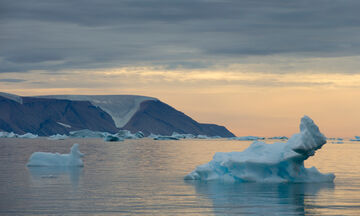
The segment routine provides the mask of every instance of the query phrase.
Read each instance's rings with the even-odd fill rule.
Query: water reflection
[[[229,184],[218,182],[192,182],[198,195],[211,199],[213,203],[214,215],[309,215],[307,214],[313,215],[311,206],[315,203],[311,203],[311,202],[321,190],[334,190],[334,183],[300,184],[287,184],[283,183],[279,184],[242,183],[236,184]]]
[[[83,168],[81,167],[28,167],[28,169],[34,181],[41,183],[45,181],[49,181],[49,179],[53,179],[53,181],[62,181],[63,183],[71,183],[71,184],[75,189],[78,186],[80,177],[82,174]],[[66,182],[66,178],[67,179],[71,182]],[[64,181],[65,178],[65,182]]]

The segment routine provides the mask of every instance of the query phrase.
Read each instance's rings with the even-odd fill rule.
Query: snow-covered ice
[[[127,95],[51,95],[47,96],[39,96],[37,97],[60,99],[64,99],[78,101],[87,101],[91,102],[95,106],[99,107],[110,115],[113,119],[115,123],[116,127],[121,128],[126,125],[126,124],[139,109],[141,103],[145,101],[151,100],[153,101],[158,99],[155,98],[143,96]]]
[[[213,160],[206,164],[198,166],[195,170],[186,176],[184,180],[201,180],[205,181],[214,180],[218,180],[228,182],[331,182],[335,179],[335,174],[321,174],[315,167],[309,168],[304,168],[304,161],[309,157],[314,155],[316,150],[321,148],[326,142],[326,138],[312,120],[305,115],[301,120],[300,127],[300,133],[294,135],[289,139],[287,143],[281,143],[267,144],[263,142],[257,141],[253,143],[246,149],[242,152],[216,153],[213,158]]]
[[[260,140],[264,140],[265,138],[266,137],[251,136],[244,136],[240,137],[232,137],[228,139],[233,140],[247,141]]]
[[[71,148],[71,150],[69,154],[50,153],[46,152],[36,152],[31,155],[27,164],[27,166],[32,167],[59,167],[76,166],[81,167],[83,166],[83,162],[81,158],[85,155],[78,150],[79,145],[78,144],[74,144]]]

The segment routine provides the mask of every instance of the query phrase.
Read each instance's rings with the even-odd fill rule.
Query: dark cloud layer
[[[130,65],[164,65],[170,68],[177,67],[200,67],[225,62],[235,62],[245,56],[282,55],[296,55],[300,57],[314,56],[318,57],[359,55],[360,49],[360,0],[305,0],[299,1],[277,0],[244,0],[240,1],[194,0],[127,0],[123,1],[111,0],[67,0],[59,1],[37,0],[1,0],[0,5],[0,72],[20,72],[34,70],[49,70],[53,71],[78,68],[103,68]]]

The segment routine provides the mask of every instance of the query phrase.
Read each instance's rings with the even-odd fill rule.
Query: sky
[[[26,96],[56,94],[132,94],[156,97],[200,122],[224,125],[238,136],[252,135],[261,136],[289,136],[298,131],[299,120],[304,115],[311,116],[327,137],[352,137],[360,134],[360,15],[360,1],[356,0],[194,0],[64,0],[60,1],[38,0],[0,0],[0,91]]]

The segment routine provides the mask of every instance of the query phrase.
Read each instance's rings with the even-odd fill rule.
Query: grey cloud
[[[14,79],[8,78],[10,79],[0,79],[0,82],[17,83],[20,82],[24,82],[27,80],[19,79]]]
[[[360,9],[360,1],[356,0],[308,0],[298,1],[276,0],[209,1],[205,0],[126,0],[122,1],[112,0],[75,1],[71,0],[58,1],[36,0],[3,0],[0,4],[0,27],[2,31],[0,37],[0,72],[43,70],[55,71],[78,68],[107,68],[131,65],[163,65],[169,68],[200,68],[219,63],[236,62],[246,56],[283,55],[295,55],[305,58],[311,56],[319,57],[360,55],[360,17],[357,13]]]

